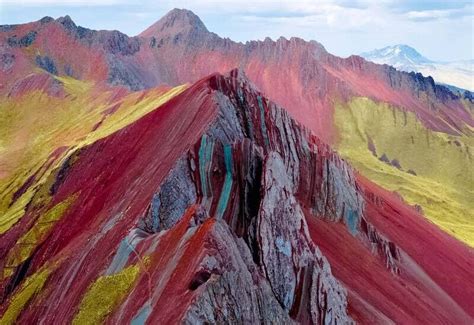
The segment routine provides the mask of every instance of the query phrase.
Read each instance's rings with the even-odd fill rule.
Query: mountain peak
[[[420,54],[416,49],[410,46],[403,44],[397,44],[397,45],[385,47],[385,51],[389,52],[387,53],[392,53],[396,55],[404,55],[410,58],[418,61],[422,60],[424,61],[428,61],[428,59],[427,59]]]
[[[178,34],[178,33],[194,31],[201,32],[208,32],[207,28],[198,16],[191,11],[186,9],[181,9],[175,8],[170,11],[163,17],[140,34],[139,36],[146,37],[150,37],[158,35],[162,36],[169,36]]]
[[[74,22],[69,15],[67,15],[63,17],[60,17],[55,21],[63,25],[66,29],[71,30],[73,30],[77,28],[76,24]]]
[[[430,63],[431,61],[420,54],[417,50],[410,46],[403,44],[397,44],[368,52],[362,53],[361,56],[368,60],[378,63],[384,64],[388,64],[400,68],[405,68],[410,67],[414,65],[426,63]]]

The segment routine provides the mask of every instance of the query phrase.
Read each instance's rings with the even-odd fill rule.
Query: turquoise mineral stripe
[[[199,165],[200,175],[201,187],[203,194],[204,198],[206,195],[206,186],[205,159],[205,151],[207,140],[207,136],[204,134],[201,139],[201,144],[199,150]]]
[[[359,220],[359,218],[357,212],[351,209],[346,213],[345,218],[345,222],[351,233],[353,235],[357,234],[357,227]]]
[[[232,168],[233,164],[232,159],[232,147],[229,145],[224,145],[224,156],[226,172],[225,179],[222,190],[217,209],[217,218],[222,218],[228,204],[232,187],[233,178],[232,177]]]
[[[121,242],[117,251],[113,259],[106,272],[106,275],[109,275],[118,273],[123,270],[128,260],[130,255],[133,251],[135,248],[133,244],[129,243],[128,238],[129,240],[129,235],[126,236]]]
[[[151,306],[150,301],[147,301],[138,313],[135,318],[131,321],[130,325],[144,325],[147,319],[151,312]]]
[[[240,101],[241,104],[245,103],[244,102],[244,98],[243,93],[241,89],[242,88],[237,88],[238,97]]]
[[[212,157],[214,144],[212,140],[208,141],[208,137],[206,134],[202,136],[200,149],[199,150],[199,165],[201,185],[202,193],[204,198],[208,197],[210,193],[208,193],[208,184],[210,184],[207,171],[208,169],[208,164],[210,164],[212,160]]]
[[[264,137],[265,144],[267,147],[269,146],[269,142],[268,137],[267,130],[265,122],[265,114],[261,96],[257,96],[257,99],[260,110],[260,116],[262,133],[263,139]]]

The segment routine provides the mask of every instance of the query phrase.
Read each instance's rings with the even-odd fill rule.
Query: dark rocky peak
[[[38,21],[42,24],[46,24],[51,22],[54,21],[54,18],[53,18],[49,16],[46,16],[44,17]]]
[[[129,37],[125,34],[115,30],[113,31],[99,31],[96,36],[99,43],[103,46],[104,50],[108,53],[115,54],[119,54],[127,56],[132,55],[139,51],[140,47],[140,43],[137,37]]]
[[[239,68],[235,68],[220,76],[225,79],[229,79],[234,85],[245,90],[249,93],[261,93],[258,89],[254,84],[248,77],[243,69]]]
[[[41,32],[41,26],[46,25],[54,24],[59,25],[66,30],[69,34],[79,38],[89,38],[94,35],[96,31],[76,25],[76,24],[69,15],[66,15],[55,19],[49,16],[44,17],[37,22],[34,23],[34,27],[36,32]]]
[[[462,93],[463,98],[470,101],[470,102],[474,102],[474,93],[470,91],[466,90],[465,90],[463,94]]]
[[[142,32],[139,36],[146,37],[151,37],[164,38],[168,36],[173,36],[186,33],[209,33],[206,27],[199,17],[191,11],[184,9],[177,9],[175,8],[169,12],[161,19]]]
[[[54,20],[55,22],[62,25],[66,31],[67,31],[71,34],[81,39],[89,39],[89,40],[93,39],[98,32],[96,30],[92,30],[75,24],[75,23],[71,18],[69,15],[67,15],[63,17],[59,17],[58,19]]]
[[[73,31],[77,30],[77,26],[68,14],[66,16],[56,19],[56,23],[57,22],[61,24],[68,30]]]

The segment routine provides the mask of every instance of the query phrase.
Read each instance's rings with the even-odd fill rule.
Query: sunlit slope
[[[171,89],[157,88],[145,91],[130,93],[122,88],[98,87],[90,83],[67,77],[55,77],[61,82],[64,89],[65,96],[51,96],[40,90],[31,91],[20,96],[0,98],[0,234],[9,229],[22,215],[36,188],[45,181],[51,171],[61,165],[71,152],[110,134],[137,120],[184,90],[186,86],[179,86]]]
[[[474,197],[472,163],[473,138],[471,129],[466,128],[463,136],[451,136],[426,129],[418,120],[413,113],[401,111],[387,104],[378,103],[366,98],[355,98],[346,104],[337,104],[335,111],[335,119],[339,132],[338,151],[347,159],[365,176],[386,188],[397,192],[410,204],[420,206],[424,214],[433,222],[459,239],[474,247]]]

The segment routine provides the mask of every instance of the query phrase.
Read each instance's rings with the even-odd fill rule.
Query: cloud
[[[350,30],[354,31],[370,25],[372,26],[379,25],[383,23],[379,16],[375,15],[367,15],[364,10],[356,9],[332,8],[324,8],[326,9],[316,11],[310,14],[304,14],[298,15],[294,14],[290,15],[281,14],[277,15],[242,15],[237,17],[244,22],[250,22],[262,24],[281,24],[307,28],[314,28],[320,26],[326,26],[334,29],[343,30]]]
[[[434,10],[430,10],[410,11],[406,13],[406,17],[411,20],[416,21],[427,21],[443,19],[453,19],[466,16],[473,16],[473,6],[467,6],[462,8],[456,9]]]

